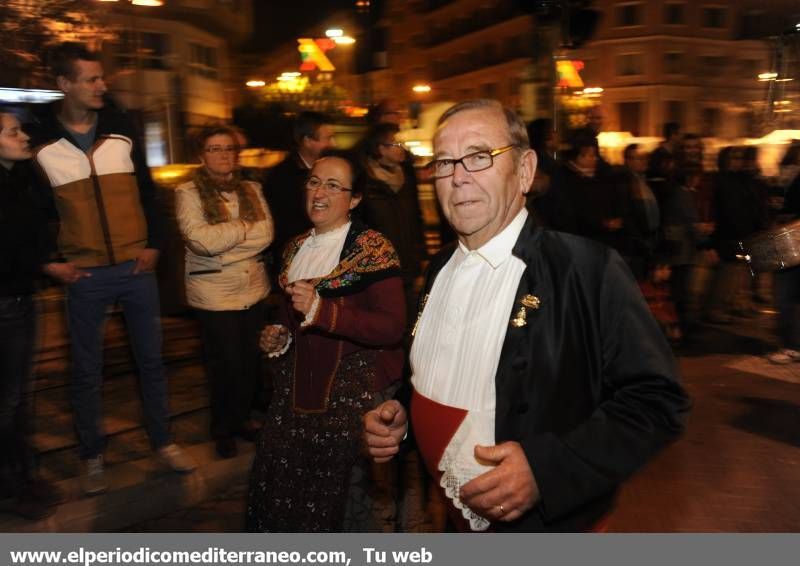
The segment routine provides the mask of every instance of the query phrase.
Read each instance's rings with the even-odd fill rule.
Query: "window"
[[[721,7],[708,7],[703,9],[702,14],[702,26],[706,28],[725,28],[726,10]]]
[[[667,3],[665,6],[664,19],[664,23],[668,25],[682,25],[686,23],[685,18],[685,4],[681,3]]]
[[[748,110],[740,115],[740,137],[758,137],[758,121],[755,112],[751,110]]]
[[[628,27],[642,25],[642,4],[635,3],[637,4],[624,4],[616,6],[616,25],[619,27]]]
[[[701,56],[700,58],[701,72],[708,77],[719,77],[724,73],[727,61],[727,58],[723,56]]]
[[[168,35],[159,33],[123,31],[119,37],[115,58],[115,63],[118,68],[167,69],[167,57],[169,53],[169,44]]]
[[[620,122],[620,130],[629,132],[634,136],[638,136],[640,132],[640,121],[642,113],[642,102],[623,102],[617,104]]]
[[[675,122],[682,125],[685,121],[685,115],[686,103],[682,101],[666,101],[665,104],[664,122]]]
[[[747,78],[753,78],[757,76],[760,72],[761,65],[759,60],[753,59],[742,59],[740,62],[740,76]]]
[[[669,74],[685,74],[684,61],[684,54],[680,52],[669,52],[664,54],[664,73]]]
[[[617,76],[629,76],[642,74],[643,70],[643,55],[640,53],[632,53],[628,54],[622,54],[617,57]]]
[[[705,137],[713,137],[718,133],[720,124],[720,110],[717,108],[705,108],[702,110],[701,121],[701,134]]]
[[[219,77],[217,49],[199,44],[190,43],[190,56],[189,67],[192,74],[216,81]]]

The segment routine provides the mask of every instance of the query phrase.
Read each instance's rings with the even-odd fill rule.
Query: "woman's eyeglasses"
[[[345,192],[352,192],[352,189],[343,186],[335,181],[327,181],[323,182],[320,178],[313,176],[306,181],[305,188],[309,191],[315,191],[321,188],[328,194],[339,194]]]
[[[226,153],[236,153],[240,149],[236,146],[225,146],[216,145],[208,147],[203,150],[207,153],[216,154],[225,152]]]

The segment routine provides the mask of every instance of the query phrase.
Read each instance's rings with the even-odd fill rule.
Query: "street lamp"
[[[412,91],[416,93],[427,93],[431,92],[432,89],[430,85],[426,84],[417,84],[412,87]]]
[[[257,80],[253,79],[255,80],[249,80],[246,82],[246,86],[252,88],[258,88],[266,86],[266,82],[262,80]]]

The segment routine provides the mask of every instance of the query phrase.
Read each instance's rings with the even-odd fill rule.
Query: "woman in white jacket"
[[[235,133],[226,127],[213,127],[202,130],[197,139],[197,148],[202,166],[196,171],[193,180],[178,187],[176,195],[176,215],[186,248],[186,294],[189,305],[195,309],[200,326],[206,372],[210,388],[211,434],[220,458],[230,458],[237,454],[235,435],[250,440],[254,439],[259,426],[249,418],[259,373],[259,335],[265,319],[265,302],[270,286],[261,253],[273,240],[273,222],[259,183],[243,180],[237,169],[237,146]]]

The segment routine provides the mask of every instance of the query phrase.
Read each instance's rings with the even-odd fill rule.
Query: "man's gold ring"
[[[504,514],[505,514],[505,512],[504,508],[502,504],[500,504],[499,507],[501,515]]]

